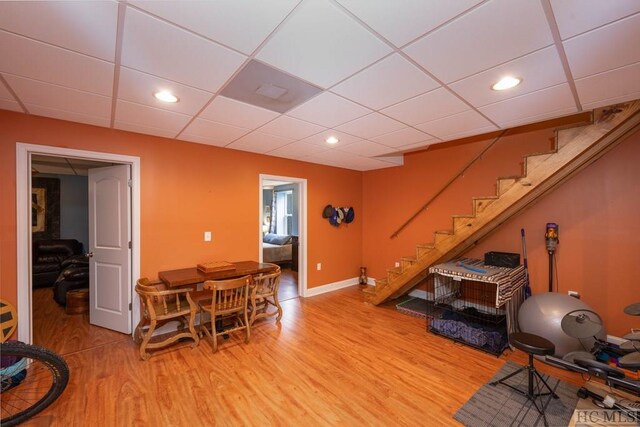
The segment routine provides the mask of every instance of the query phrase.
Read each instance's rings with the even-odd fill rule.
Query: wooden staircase
[[[433,243],[416,245],[416,257],[403,257],[399,267],[387,270],[387,278],[376,280],[376,286],[365,290],[365,300],[369,303],[377,305],[389,299],[397,298],[410,290],[426,278],[430,266],[459,256],[511,217],[521,211],[595,161],[626,138],[640,129],[640,100],[631,102],[595,111],[593,123],[582,127],[566,129],[556,131],[556,149],[550,152],[533,154],[525,157],[523,176],[499,178],[497,182],[497,195],[473,198],[473,213],[469,215],[454,215],[452,219],[452,230],[435,231]]]

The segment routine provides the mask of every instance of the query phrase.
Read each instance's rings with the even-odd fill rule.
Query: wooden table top
[[[240,277],[246,275],[252,275],[272,272],[278,267],[273,264],[265,263],[259,263],[255,261],[240,261],[238,262],[232,262],[235,268],[227,270],[208,273],[204,273],[195,267],[172,270],[159,272],[158,277],[170,288],[197,284],[209,280],[219,280]]]

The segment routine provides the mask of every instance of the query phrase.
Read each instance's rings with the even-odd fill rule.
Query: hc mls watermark
[[[581,426],[599,425],[616,426],[636,426],[640,425],[640,410],[629,410],[625,411],[614,409],[576,409],[573,415],[573,419],[576,427]]]

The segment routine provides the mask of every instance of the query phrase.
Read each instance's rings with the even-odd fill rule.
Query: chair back
[[[262,297],[274,295],[277,291],[279,287],[281,272],[278,267],[278,270],[272,273],[262,274],[254,279],[255,287],[254,285],[253,291],[255,296]]]
[[[204,282],[203,288],[207,290],[212,290],[212,317],[223,316],[229,314],[241,312],[247,310],[248,292],[251,281],[251,276],[247,275],[239,278],[224,280],[209,280]]]
[[[167,290],[165,284],[160,281],[150,281],[146,278],[142,278],[137,281],[135,289],[139,296],[149,317],[156,318],[165,316],[178,315],[191,310],[196,310],[196,305],[190,298],[188,289],[179,289]]]

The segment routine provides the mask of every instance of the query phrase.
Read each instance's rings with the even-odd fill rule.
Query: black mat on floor
[[[521,366],[508,361],[493,378],[479,390],[454,414],[454,418],[466,426],[478,427],[493,426],[543,426],[544,422],[542,417],[530,401],[524,396],[501,384],[494,386],[488,384],[516,370]],[[577,393],[578,387],[543,374],[543,376],[549,385],[560,398],[555,400],[549,396],[543,396],[542,400],[549,426],[568,426],[578,400]],[[527,384],[527,372],[520,373],[507,381],[522,390],[526,390]]]
[[[422,318],[426,318],[427,311],[431,312],[433,310],[429,310],[430,305],[434,304],[424,299],[418,298],[410,297],[402,302],[396,305],[397,310],[406,314]]]

